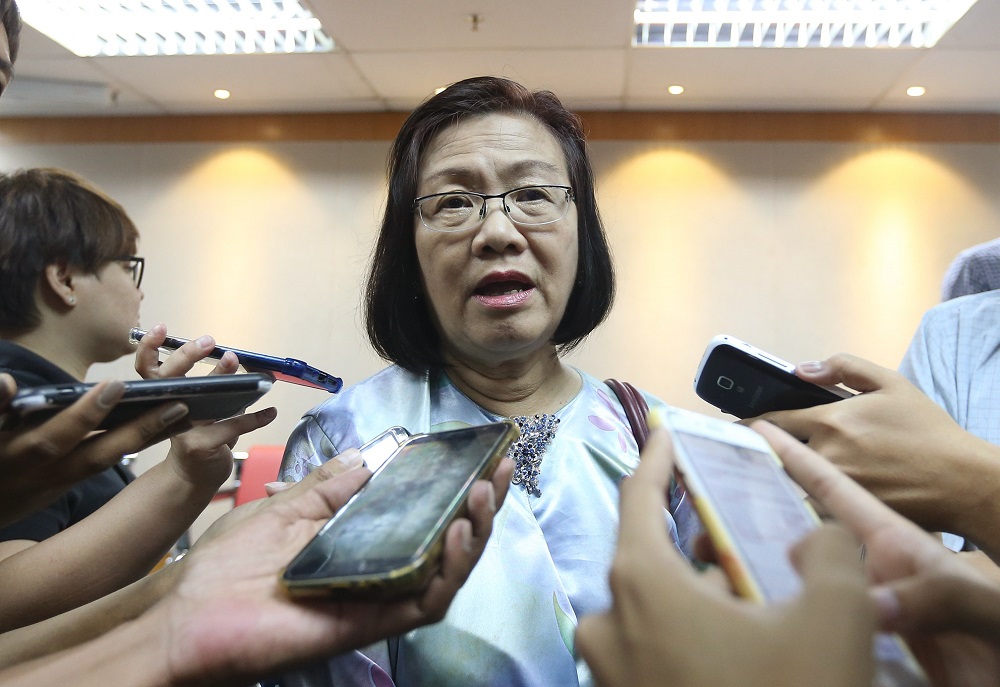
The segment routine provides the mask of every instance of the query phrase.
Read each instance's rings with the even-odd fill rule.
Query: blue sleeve
[[[959,329],[955,308],[948,303],[946,307],[935,307],[925,314],[899,367],[901,373],[959,422],[961,413],[957,405],[957,372],[956,368],[957,340]]]

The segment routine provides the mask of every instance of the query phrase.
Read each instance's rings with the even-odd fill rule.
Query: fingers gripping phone
[[[766,603],[780,602],[798,594],[802,587],[801,579],[789,559],[790,548],[819,525],[819,518],[805,501],[795,483],[787,476],[779,459],[762,436],[742,425],[678,409],[669,409],[664,422],[672,433],[677,470],[717,551],[720,563],[737,592],[745,598]],[[929,682],[909,650],[899,637],[892,634],[880,633],[875,636],[873,651],[876,661],[876,671],[872,684],[879,687],[927,687]]]
[[[206,358],[212,360],[221,359],[226,352],[232,352],[237,355],[241,366],[249,372],[268,373],[277,380],[320,389],[333,393],[338,393],[344,384],[340,378],[313,367],[298,359],[277,357],[235,348],[217,345]],[[189,339],[167,336],[160,350],[173,351],[188,343]],[[130,339],[134,344],[141,340],[148,332],[134,327],[130,332]]]
[[[797,377],[794,373],[795,366],[734,337],[726,335],[720,335],[713,338],[706,349],[695,376],[695,389],[698,396],[727,413],[742,419],[759,416],[767,412],[805,408],[836,401],[853,396],[850,391],[836,386],[829,387],[817,385]]]
[[[416,592],[422,589],[436,569],[448,525],[463,512],[470,489],[475,481],[489,476],[518,435],[518,428],[511,420],[474,427],[411,436],[375,471],[370,479],[326,524],[285,569],[280,579],[290,593],[350,597],[386,598]]]
[[[187,420],[215,420],[227,418],[241,413],[270,389],[274,381],[266,374],[216,375],[200,377],[181,377],[125,382],[125,391],[122,398],[96,429],[108,429],[133,419],[154,408],[169,402],[182,402],[188,406]],[[93,387],[94,383],[72,383],[31,387],[20,390],[11,401],[6,413],[0,416],[0,427],[6,430],[38,425],[70,406]]]

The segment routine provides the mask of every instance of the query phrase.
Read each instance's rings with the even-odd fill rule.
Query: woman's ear
[[[71,307],[76,305],[77,299],[73,282],[76,271],[63,261],[46,265],[44,274],[45,282],[55,297],[66,305]]]

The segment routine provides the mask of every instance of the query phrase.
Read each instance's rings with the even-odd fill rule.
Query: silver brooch
[[[531,495],[537,496],[541,495],[538,485],[542,457],[551,442],[558,427],[560,420],[552,414],[537,414],[533,416],[518,416],[510,418],[519,426],[520,437],[509,449],[507,455],[515,461],[515,467],[512,483],[520,485]]]

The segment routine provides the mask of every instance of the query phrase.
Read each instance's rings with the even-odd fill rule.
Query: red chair
[[[234,494],[234,506],[238,506],[244,503],[266,497],[265,484],[276,481],[285,447],[281,445],[259,445],[249,448],[246,458],[238,464],[237,481]]]

